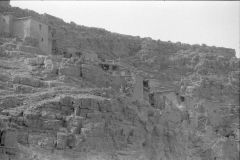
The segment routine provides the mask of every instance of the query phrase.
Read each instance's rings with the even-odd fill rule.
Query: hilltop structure
[[[37,20],[30,16],[28,17],[17,18],[10,13],[6,13],[4,14],[0,14],[0,34],[5,35],[16,37],[17,37],[23,40],[27,43],[29,43],[34,46],[39,48],[43,53],[47,54],[51,54],[52,52],[52,46],[54,35],[53,29],[48,25],[44,23]]]
[[[2,0],[4,1],[0,1],[0,6],[5,7],[10,7],[10,0]]]
[[[239,66],[240,60],[234,57],[234,50],[224,48],[158,41],[113,33],[101,29],[85,27],[72,23],[68,24],[59,18],[46,14],[42,15],[29,10],[23,10],[17,7],[4,7],[0,6],[0,138],[0,160],[14,160],[67,159],[72,160],[77,158],[84,159],[133,160],[137,159],[152,160],[166,159],[173,160],[207,160],[228,160],[239,159]],[[47,55],[39,55],[39,48]]]

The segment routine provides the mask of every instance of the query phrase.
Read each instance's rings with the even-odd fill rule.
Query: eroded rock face
[[[239,159],[239,127],[239,61],[231,50],[222,48],[157,41],[151,39],[118,35],[103,30],[68,24],[54,17],[48,17],[48,23],[52,22],[57,28],[57,37],[62,40],[58,43],[60,50],[70,46],[80,49],[90,50],[97,54],[102,59],[113,59],[120,56],[125,68],[131,68],[129,72],[137,71],[143,78],[156,78],[162,88],[166,88],[173,85],[178,93],[164,94],[157,106],[152,107],[145,96],[141,102],[131,99],[131,95],[120,91],[121,86],[129,82],[126,77],[113,75],[100,67],[97,63],[84,63],[80,57],[67,58],[60,55],[39,55],[37,48],[22,44],[18,47],[19,42],[10,38],[1,40],[0,54],[3,58],[0,61],[0,129],[9,127],[17,129],[17,140],[19,148],[18,160],[43,159],[49,160],[60,159],[70,160],[75,159],[137,160],[230,160]],[[9,8],[0,11],[13,11],[20,12],[18,8]],[[38,13],[30,12],[34,16],[38,17]],[[21,11],[18,15],[24,15],[25,11]],[[131,84],[127,87],[131,91]]]
[[[131,159],[158,160],[159,158],[176,160],[195,159],[203,160],[206,159],[238,159],[238,149],[236,141],[238,131],[234,125],[238,123],[239,112],[237,106],[224,104],[220,101],[216,102],[212,102],[212,100],[219,100],[223,98],[229,102],[236,102],[236,91],[232,89],[237,86],[237,76],[238,72],[233,62],[230,65],[235,69],[227,68],[232,72],[220,73],[212,71],[216,75],[203,77],[201,72],[192,75],[181,82],[179,94],[184,97],[185,102],[178,103],[180,100],[176,93],[166,94],[167,102],[163,100],[158,105],[164,106],[153,107],[147,102],[137,102],[131,100],[131,97],[126,97],[111,90],[118,90],[117,84],[113,83],[115,77],[112,76],[94,64],[86,64],[76,59],[61,59],[61,57],[41,57],[37,56],[22,61],[23,65],[13,71],[17,73],[25,69],[26,77],[20,74],[12,75],[7,72],[8,68],[2,73],[1,82],[9,84],[9,91],[15,92],[19,96],[2,96],[0,100],[2,121],[12,127],[17,127],[19,131],[17,136],[17,140],[20,146],[37,148],[40,147],[48,156],[49,160],[56,158],[55,151],[61,157],[68,157],[70,160],[72,157],[63,154],[74,152],[78,157],[85,158],[88,152],[88,158],[116,159],[120,160]],[[30,153],[25,150],[21,150],[21,156],[29,157]],[[111,87],[114,89],[107,89],[101,88],[93,89],[89,89],[90,86],[99,87]],[[36,155],[40,157],[44,155],[39,151],[35,151]],[[228,78],[218,79],[219,75],[223,76],[227,75]],[[196,59],[191,65],[198,64]],[[61,80],[62,76],[65,76],[65,81]],[[202,64],[200,68],[206,66]]]

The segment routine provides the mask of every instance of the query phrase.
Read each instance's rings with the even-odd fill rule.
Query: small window
[[[42,27],[42,26],[43,25],[39,24],[39,28],[41,31]]]
[[[181,102],[184,102],[185,101],[185,97],[181,96],[180,97]]]
[[[42,37],[41,41],[43,42],[44,40]]]
[[[143,87],[144,87],[148,88],[149,86],[149,80],[143,80]]]

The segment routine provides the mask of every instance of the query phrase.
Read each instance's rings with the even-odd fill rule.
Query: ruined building
[[[17,18],[15,17],[9,13],[4,13],[6,14],[0,14],[0,34],[10,36],[17,37],[23,40],[27,43],[39,48],[43,53],[47,54],[51,54],[54,47],[52,47],[54,39],[54,31],[51,27],[44,23],[37,20],[30,16],[31,17],[27,17]]]
[[[0,6],[3,7],[10,7],[10,0],[2,0],[4,1],[0,1]]]

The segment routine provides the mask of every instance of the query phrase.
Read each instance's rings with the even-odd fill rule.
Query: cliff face
[[[16,130],[17,134],[17,152],[12,155],[0,153],[1,158],[23,159],[46,160],[62,159],[67,160],[79,159],[140,160],[231,160],[239,160],[239,60],[235,56],[234,50],[223,48],[158,41],[150,39],[117,34],[109,32],[103,29],[91,28],[77,25],[73,23],[69,24],[58,18],[48,15],[40,15],[32,11],[28,12],[19,8],[3,7],[0,11],[11,11],[17,16],[25,16],[30,14],[36,18],[49,24],[56,28],[57,45],[59,52],[55,55],[41,55],[38,49],[32,46],[25,46],[24,42],[13,37],[0,37],[0,125],[2,129],[7,126]],[[65,58],[61,53],[68,47],[73,47],[79,50],[86,50],[94,52],[102,59],[116,59],[121,57],[120,63],[130,72],[137,72],[147,79],[154,79],[159,82],[161,88],[173,88],[179,93],[167,93],[158,99],[165,98],[165,102],[158,106],[152,106],[145,96],[145,101],[133,101],[131,97],[132,81],[131,77],[123,78],[106,70],[95,62],[86,62],[80,57]],[[128,87],[122,89],[123,84]]]

